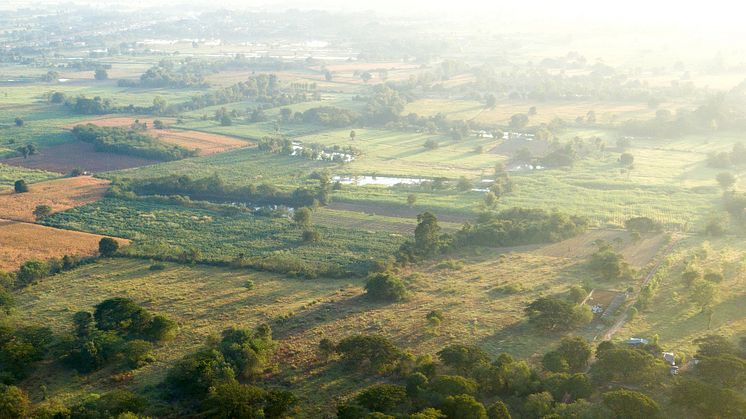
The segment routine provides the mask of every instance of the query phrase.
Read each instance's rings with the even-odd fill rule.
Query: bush
[[[119,248],[119,243],[115,240],[109,237],[105,237],[99,240],[99,253],[101,257],[111,257],[116,253]]]
[[[384,337],[376,335],[353,335],[344,339],[338,343],[336,350],[348,364],[357,368],[368,369],[377,372],[384,372],[393,368],[401,355],[401,351],[388,340]]]
[[[274,350],[274,343],[271,337],[271,331],[260,329],[254,332],[246,329],[229,328],[223,331],[221,340],[219,344],[219,348],[226,360],[238,376],[246,378],[251,377],[261,372],[268,362]]]
[[[319,242],[321,239],[320,233],[318,231],[312,230],[305,230],[302,235],[302,241],[306,243],[310,243]]]
[[[166,384],[177,398],[205,397],[209,389],[223,383],[235,380],[235,373],[231,365],[225,359],[221,352],[217,350],[206,348],[186,356],[176,363],[167,375]]]
[[[23,180],[16,180],[14,184],[14,189],[16,193],[24,193],[29,191],[29,189],[27,183]]]
[[[388,302],[392,302],[404,300],[407,294],[406,289],[402,281],[397,277],[390,273],[375,273],[370,275],[366,282],[365,289],[367,297],[375,301]]]
[[[29,416],[30,410],[30,402],[28,397],[24,391],[17,387],[0,384],[0,417],[9,419],[14,418],[25,418]]]

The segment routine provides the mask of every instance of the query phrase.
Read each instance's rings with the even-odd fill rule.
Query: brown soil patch
[[[94,145],[80,141],[73,141],[44,149],[38,153],[27,158],[17,157],[4,160],[2,162],[9,165],[19,166],[36,169],[40,169],[62,173],[68,173],[77,167],[93,173],[125,169],[158,163],[158,161],[132,156],[96,151]]]
[[[108,180],[98,179],[88,176],[75,177],[59,179],[31,184],[27,193],[15,193],[11,190],[0,192],[0,219],[6,219],[28,221],[34,221],[33,212],[37,205],[49,205],[54,213],[60,211],[94,202],[102,197],[110,182]]]
[[[0,220],[0,270],[11,271],[18,269],[23,262],[32,259],[46,260],[55,257],[61,257],[65,255],[92,256],[97,254],[99,240],[105,236],[58,229],[40,225],[14,221]],[[130,241],[122,239],[117,239],[122,246]]]
[[[201,156],[214,154],[250,145],[247,141],[243,141],[235,138],[217,134],[206,133],[194,131],[188,131],[168,129],[166,130],[149,130],[148,133],[161,141],[166,143],[180,146],[190,150],[199,150],[199,155]]]

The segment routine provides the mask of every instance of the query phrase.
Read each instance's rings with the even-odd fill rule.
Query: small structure
[[[676,365],[675,360],[675,354],[672,352],[663,352],[663,354],[662,354],[664,359],[668,364],[672,366]]]
[[[598,304],[597,304],[591,307],[592,314],[598,314],[603,313],[604,309]]]
[[[626,340],[624,343],[628,345],[635,346],[643,345],[647,345],[649,342],[647,339],[634,337]]]

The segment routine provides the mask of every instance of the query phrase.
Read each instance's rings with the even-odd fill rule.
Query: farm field
[[[87,176],[77,176],[29,184],[29,192],[21,193],[15,193],[9,190],[0,192],[0,219],[6,219],[33,222],[35,218],[32,211],[39,205],[49,205],[54,213],[94,202],[102,198],[109,185],[108,181]]]
[[[313,268],[330,267],[356,273],[364,272],[371,262],[393,254],[402,240],[401,236],[385,232],[361,232],[334,226],[326,227],[316,226],[323,240],[318,243],[303,243],[301,237],[303,230],[287,219],[246,214],[226,215],[214,211],[191,209],[177,206],[127,201],[107,198],[97,202],[56,214],[44,221],[48,225],[67,229],[127,238],[135,242],[126,250],[127,254],[144,257],[157,257],[163,255],[177,256],[193,249],[200,254],[198,260],[210,262],[229,262],[241,256],[265,258],[269,260],[284,260],[284,265],[307,264]]]
[[[273,154],[260,151],[255,148],[243,148],[209,156],[185,159],[180,161],[160,163],[154,165],[104,174],[103,177],[121,177],[133,179],[143,179],[173,175],[187,175],[194,178],[199,178],[211,176],[216,173],[229,185],[241,185],[266,183],[281,187],[296,186],[301,183],[308,182],[307,176],[316,170],[333,169],[337,164],[328,162],[309,160],[291,156]]]
[[[363,154],[354,161],[346,166],[340,174],[351,175],[368,175],[372,174],[401,176],[444,177],[453,179],[462,176],[474,177],[491,167],[499,160],[493,155],[474,151],[478,146],[486,150],[491,149],[498,142],[489,138],[479,139],[473,138],[458,142],[446,136],[372,129],[357,129],[355,140],[350,139],[350,130],[339,130],[298,137],[298,141],[310,143],[317,143],[329,146],[345,146],[350,145],[361,150]],[[424,145],[428,139],[440,143],[436,150],[427,150]]]
[[[104,236],[93,234],[65,230],[34,224],[0,219],[0,271],[11,271],[16,269],[23,263],[31,259],[42,260],[69,255],[92,256],[97,254],[99,240]],[[120,243],[125,244],[128,240],[120,240]]]
[[[16,180],[24,179],[28,183],[32,183],[54,178],[60,176],[60,174],[41,170],[30,169],[21,167],[12,166],[0,163],[0,190],[7,188],[12,188]]]
[[[62,173],[68,173],[77,168],[93,173],[105,172],[155,164],[157,161],[134,156],[96,151],[94,145],[80,141],[73,141],[46,148],[37,153],[26,158],[20,157],[9,158],[2,161],[8,165],[19,166],[27,168],[52,171]]]
[[[107,116],[78,122],[66,128],[71,128],[75,125],[82,124],[91,124],[103,127],[129,127],[136,121],[142,124],[147,124],[148,128],[145,132],[148,135],[155,138],[159,141],[169,144],[183,147],[189,150],[198,150],[198,156],[204,156],[224,152],[232,149],[244,147],[252,144],[246,141],[224,135],[212,134],[203,132],[174,129],[154,129],[153,124],[156,118]],[[165,118],[160,120],[169,127],[177,121],[173,118]]]

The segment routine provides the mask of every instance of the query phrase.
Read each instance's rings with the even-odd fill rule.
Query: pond
[[[344,184],[360,186],[375,185],[387,186],[389,187],[401,184],[406,185],[417,185],[428,180],[429,179],[415,178],[389,177],[384,176],[334,176],[332,180]]]

